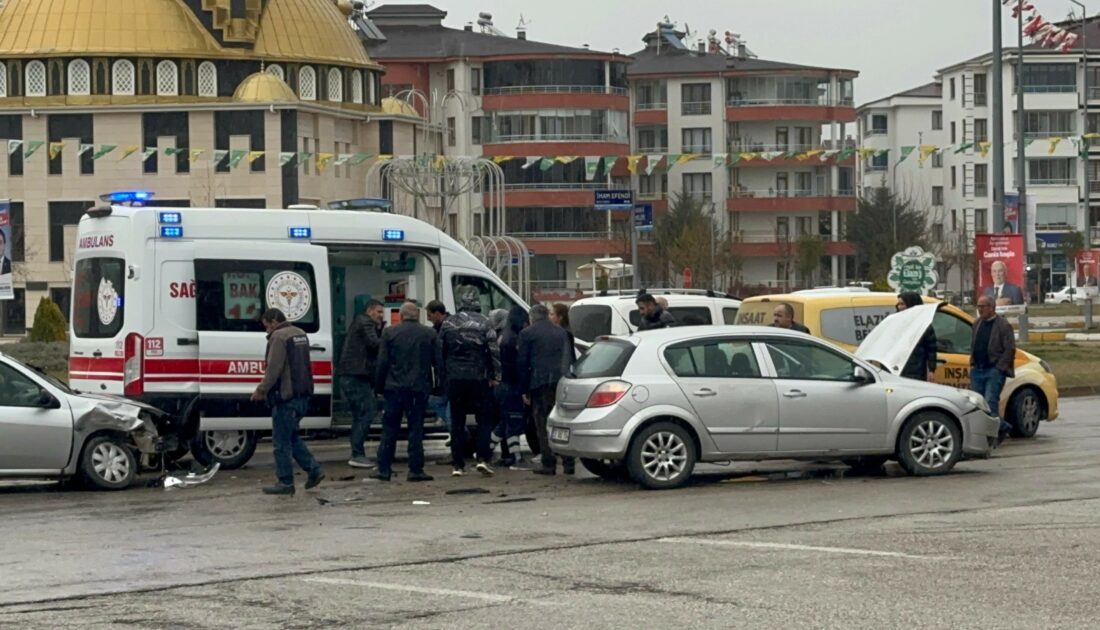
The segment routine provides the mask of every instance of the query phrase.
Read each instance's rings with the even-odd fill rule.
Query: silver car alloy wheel
[[[928,419],[915,426],[909,438],[909,448],[914,459],[921,465],[931,469],[941,468],[947,463],[954,450],[954,438],[952,432],[945,422],[939,419]]]
[[[109,483],[118,483],[126,479],[130,474],[131,470],[130,461],[125,452],[117,444],[110,442],[103,442],[95,446],[91,454],[94,471],[100,478]]]
[[[247,432],[238,430],[232,430],[228,431],[214,431],[206,432],[205,437],[205,445],[212,455],[218,458],[225,459],[231,458],[240,454],[245,448],[247,441]]]
[[[1041,416],[1040,404],[1037,396],[1025,394],[1018,415],[1019,428],[1023,431],[1027,431],[1035,427],[1039,424]]]
[[[665,482],[673,480],[680,476],[683,472],[688,458],[687,451],[687,446],[676,434],[669,432],[658,432],[648,437],[641,450],[641,463],[647,475],[656,480]]]

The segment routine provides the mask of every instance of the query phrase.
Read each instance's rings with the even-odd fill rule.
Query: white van
[[[591,294],[571,304],[569,313],[570,325],[578,346],[584,350],[599,337],[607,335],[617,336],[633,334],[641,322],[641,316],[635,301],[639,295],[637,291],[607,290]],[[680,325],[731,325],[735,323],[741,300],[735,297],[710,291],[694,289],[647,289],[646,293],[666,299],[669,304],[668,310],[677,320]]]
[[[268,307],[278,307],[310,336],[316,391],[302,429],[330,428],[347,407],[334,386],[334,369],[348,325],[370,298],[385,303],[389,323],[396,322],[399,305],[409,298],[421,305],[438,298],[454,311],[457,288],[475,287],[481,294],[483,311],[525,304],[508,286],[456,241],[426,223],[396,214],[329,210],[283,210],[168,208],[113,205],[89,210],[79,223],[75,255],[69,362],[71,386],[79,390],[123,395],[168,411],[183,445],[202,463],[216,462],[229,469],[244,465],[255,449],[258,431],[271,431],[270,410],[248,398],[263,375],[266,340],[259,316]]]

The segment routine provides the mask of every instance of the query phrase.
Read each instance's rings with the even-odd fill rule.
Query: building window
[[[80,143],[90,145],[94,143],[93,130],[93,120],[91,114],[49,114],[47,122],[47,142],[61,142],[67,139],[76,139]],[[81,175],[89,175],[94,174],[94,162],[92,158],[92,152],[88,151],[80,155],[78,159]],[[59,154],[53,158],[48,160],[48,174],[53,175],[61,175],[63,168],[63,154]]]
[[[953,101],[956,97],[956,85],[955,78],[951,78],[949,81],[949,98]]]
[[[957,176],[956,167],[952,166],[950,169],[950,174],[951,186],[952,190],[957,188]]]
[[[471,68],[470,80],[471,84],[470,91],[473,95],[478,96],[481,94],[481,85],[482,81],[481,70],[480,68]]]
[[[978,143],[988,141],[988,120],[983,118],[974,119],[974,137],[973,142]]]
[[[943,130],[943,114],[942,110],[933,110],[931,116],[931,126],[932,130]]]
[[[179,80],[177,66],[171,61],[166,60],[161,62],[157,65],[156,72],[157,83],[156,92],[158,96],[174,96],[178,95]]]
[[[888,170],[889,166],[889,159],[887,153],[872,155],[868,169],[868,170],[874,172],[884,172]]]
[[[340,70],[336,68],[329,69],[327,85],[327,100],[334,102],[343,102],[343,89],[342,76]]]
[[[49,262],[64,262],[66,253],[64,239],[65,227],[69,225],[76,226],[87,209],[95,204],[91,201],[60,201],[48,203],[49,237]]]
[[[1029,185],[1070,185],[1076,183],[1076,160],[1072,158],[1044,158],[1040,159],[1031,159],[1027,161]]]
[[[984,197],[988,196],[988,165],[984,164],[974,164],[974,193],[976,197]]]
[[[659,127],[638,127],[636,130],[637,146],[639,151],[643,153],[663,153],[667,151],[668,147],[668,129],[664,126]]]
[[[1072,136],[1075,132],[1077,112],[1073,111],[1026,111],[1024,115],[1024,137],[1029,139]],[[1090,128],[1093,124],[1093,118],[1090,114]],[[1018,116],[1014,116],[1014,122],[1018,124]]]
[[[973,78],[974,92],[974,105],[979,106],[985,106],[987,103],[987,75],[983,73],[975,74]]]
[[[181,85],[180,94],[188,96],[196,96],[195,82],[196,78],[196,71],[195,60],[185,60],[181,61],[180,68]]]
[[[956,142],[956,122],[952,121],[950,124],[950,143],[953,144]]]
[[[951,231],[955,233],[958,229],[958,213],[957,209],[951,209]]]
[[[299,86],[299,95],[303,100],[310,101],[316,100],[316,71],[310,66],[304,66],[300,69],[298,78]]]
[[[973,210],[974,224],[974,233],[988,233],[987,208],[978,208]]]
[[[26,96],[31,97],[43,97],[47,95],[47,87],[46,68],[44,64],[40,61],[35,60],[28,63],[25,70],[26,76],[25,82],[26,86]]]
[[[682,153],[699,154],[709,155],[712,151],[712,139],[711,128],[686,128],[682,130]]]
[[[51,300],[58,306],[67,323],[70,317],[71,299],[71,288],[67,287],[51,287],[49,292]]]
[[[452,147],[456,146],[456,117],[447,117],[447,138],[448,146]]]
[[[217,68],[212,62],[203,62],[198,68],[197,84],[199,97],[217,97],[218,91]]]
[[[1034,64],[1030,63],[1023,66],[1023,92],[1028,93],[1071,93],[1076,91],[1076,64],[1072,63],[1054,64]],[[1015,81],[1016,72],[1012,72]]]
[[[932,206],[942,206],[944,202],[944,190],[942,186],[932,186]]]
[[[485,116],[473,116],[471,119],[471,140],[473,145],[481,145],[485,142],[489,141],[491,137],[491,131],[489,127],[489,118]]]
[[[932,228],[931,232],[932,238],[934,242],[942,242],[944,238],[944,227],[942,223],[935,223],[930,227]]]
[[[93,94],[102,95],[110,94],[108,76],[109,78],[109,67],[107,59],[94,59],[92,63],[93,87]]]
[[[119,95],[135,95],[135,71],[132,62],[125,60],[118,60],[113,64],[112,73],[112,94]]]
[[[5,65],[0,61],[0,98],[7,97],[8,94],[7,89],[7,70]]]
[[[710,201],[712,197],[712,175],[709,173],[692,173],[683,175],[683,191],[684,195],[700,201]]]
[[[90,67],[87,61],[80,59],[70,62],[68,69],[69,94],[81,96],[91,94],[91,74]]]
[[[266,66],[265,70],[267,73],[284,81],[286,80],[285,73],[284,69],[279,64],[274,64]]]
[[[775,137],[776,139],[776,150],[786,151],[789,150],[789,128],[785,126],[776,127]]]
[[[154,68],[151,60],[145,59],[139,59],[137,66],[137,93],[140,95],[155,95]]]
[[[0,114],[0,138],[11,139],[23,138],[23,132],[22,115]],[[15,177],[23,175],[23,152],[18,150],[8,155],[8,170],[9,176]]]
[[[943,155],[942,150],[937,150],[932,154],[931,158],[931,162],[932,168],[943,168]]]
[[[711,112],[711,85],[708,83],[698,83],[696,84],[683,84],[681,90],[681,97],[682,115],[709,115]]]
[[[888,133],[888,117],[882,113],[877,115],[873,115],[871,119],[871,128],[868,135],[882,135]]]
[[[662,199],[666,196],[668,187],[668,178],[667,173],[659,175],[639,175],[639,197],[649,199]]]
[[[362,73],[358,70],[353,70],[351,77],[351,90],[352,102],[356,104],[363,104],[363,84]]]
[[[25,256],[24,206],[22,202],[10,202],[9,207],[9,219],[11,227],[11,261],[16,262],[24,262]]]
[[[455,91],[456,85],[455,70],[453,68],[446,70],[446,88],[448,92]]]

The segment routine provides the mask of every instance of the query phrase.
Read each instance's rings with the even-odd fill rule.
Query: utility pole
[[[1025,271],[1024,277],[1025,291],[1028,285],[1026,260],[1031,248],[1031,243],[1027,220],[1026,181],[1027,168],[1026,163],[1026,142],[1025,138],[1026,120],[1024,105],[1023,77],[1024,59],[1023,36],[1023,11],[1020,10],[1017,17],[1017,48],[1016,79],[1016,116],[1017,148],[1016,185],[1018,194],[1017,211],[1017,233],[1023,234],[1024,241]],[[1026,310],[1018,318],[1019,340],[1026,343],[1029,339],[1029,322]]]
[[[992,209],[993,221],[993,232],[1000,232],[1004,224],[1004,188],[1005,184],[1004,161],[1005,156],[1004,137],[1003,53],[1002,46],[1002,0],[992,0],[993,14],[992,26],[993,32],[992,71],[993,111],[992,116],[993,134],[992,138],[993,160],[993,205]]]

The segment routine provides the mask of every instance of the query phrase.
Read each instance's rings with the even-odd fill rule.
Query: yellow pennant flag
[[[866,159],[871,156],[874,155],[877,150],[873,148],[861,148],[857,150],[857,152],[861,159]]]
[[[750,152],[740,153],[741,161],[750,161],[759,156],[755,153]]]
[[[1086,139],[1093,139],[1100,138],[1100,133],[1091,132],[1083,135],[1082,137]]]
[[[556,156],[554,160],[563,164],[568,164],[578,159],[578,156]]]
[[[433,167],[437,170],[443,170],[445,166],[446,162],[445,156],[441,155],[437,155],[434,161]]]
[[[140,148],[136,145],[129,145],[124,147],[122,156],[120,157],[119,161],[125,160],[128,157],[134,153]]]
[[[514,156],[495,156],[491,158],[493,162],[498,165],[504,162],[512,160]]]
[[[1055,151],[1058,145],[1064,138],[1060,137],[1050,137],[1049,142],[1048,155],[1053,154]]]
[[[675,164],[671,166],[687,163],[698,159],[702,156],[699,154],[681,154],[677,159]]]
[[[799,155],[796,159],[800,161],[804,161],[808,159],[821,154],[824,153],[824,149],[814,149],[816,150],[811,150]]]
[[[930,156],[937,151],[939,147],[935,145],[920,145],[919,150],[919,162],[924,163],[928,158]]]
[[[251,163],[258,159],[262,157],[266,153],[263,151],[249,151],[246,156],[246,160]]]
[[[188,158],[189,162],[193,162],[199,158],[205,151],[201,149],[190,149],[188,153]]]
[[[991,146],[991,142],[985,141],[979,143],[980,154],[983,158],[988,156],[989,151]]]
[[[627,158],[627,166],[629,174],[633,174],[637,171],[637,166],[643,155],[628,155]]]
[[[316,159],[316,163],[318,170],[323,171],[328,165],[335,157],[335,153],[318,153]]]
[[[48,149],[48,153],[50,160],[55,159],[58,155],[62,153],[64,146],[64,142],[51,142]]]

